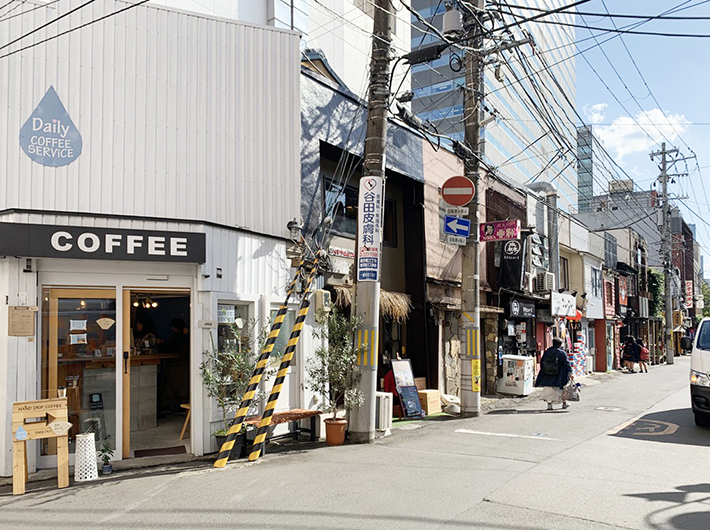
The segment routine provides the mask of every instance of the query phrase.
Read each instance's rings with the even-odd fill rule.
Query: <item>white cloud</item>
[[[681,134],[685,132],[690,122],[682,115],[665,114],[659,109],[654,109],[641,112],[634,117],[618,117],[608,126],[598,126],[594,128],[594,132],[608,151],[614,156],[618,163],[626,156],[635,153],[647,153],[662,142],[667,141],[673,142]]]
[[[588,123],[593,124],[603,123],[605,116],[605,111],[608,106],[606,103],[598,103],[590,106],[586,104],[583,108],[583,112],[586,118]]]

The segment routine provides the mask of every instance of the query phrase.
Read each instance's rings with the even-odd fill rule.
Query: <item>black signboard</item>
[[[425,416],[419,400],[418,391],[414,383],[414,379],[410,359],[397,360],[392,360],[392,366],[397,392],[399,396],[403,414],[408,418]]]
[[[417,417],[421,417],[424,415],[419,398],[417,388],[414,386],[409,386],[407,387],[398,387],[397,389],[404,415],[408,418]]]
[[[12,223],[0,223],[0,256],[39,257],[114,260],[204,263],[206,254],[205,233],[131,230],[112,228],[103,228],[72,226],[39,225]]]
[[[527,239],[513,240],[504,242],[502,246],[502,252],[500,266],[500,286],[513,289],[519,290],[523,289],[525,265],[526,247]]]
[[[517,300],[512,300],[509,305],[509,316],[517,318],[533,318],[536,316],[535,307],[535,303],[530,303],[524,302]]]

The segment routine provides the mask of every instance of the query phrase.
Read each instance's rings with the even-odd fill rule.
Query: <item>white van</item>
[[[692,349],[691,358],[690,384],[692,412],[694,413],[696,425],[704,427],[710,426],[710,318],[703,318],[697,329],[695,338]]]

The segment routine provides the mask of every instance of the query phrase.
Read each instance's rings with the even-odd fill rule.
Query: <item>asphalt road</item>
[[[649,374],[603,375],[604,382],[584,388],[581,401],[566,411],[545,412],[542,401],[514,404],[515,408],[496,410],[478,418],[447,418],[409,424],[373,444],[326,447],[268,455],[255,464],[236,462],[219,471],[206,466],[156,468],[115,474],[111,478],[58,490],[53,482],[30,484],[26,495],[13,497],[8,487],[0,488],[0,529],[138,528],[363,529],[438,529],[530,530],[627,529],[701,530],[710,528],[710,429],[696,428],[689,408],[688,357],[681,357],[671,366],[651,367]]]

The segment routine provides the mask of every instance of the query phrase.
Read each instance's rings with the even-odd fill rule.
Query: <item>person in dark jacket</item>
[[[572,369],[565,352],[561,349],[562,341],[556,337],[552,342],[552,347],[548,348],[544,353],[541,360],[540,370],[535,383],[535,387],[544,387],[540,398],[548,402],[548,410],[553,410],[553,403],[558,403],[562,402],[562,408],[566,409],[569,405],[566,401],[562,401],[562,389],[569,381],[572,373]]]
[[[635,368],[636,363],[640,362],[640,354],[641,350],[633,336],[628,336],[626,337],[622,352],[624,363],[628,369],[628,373],[636,373]]]

